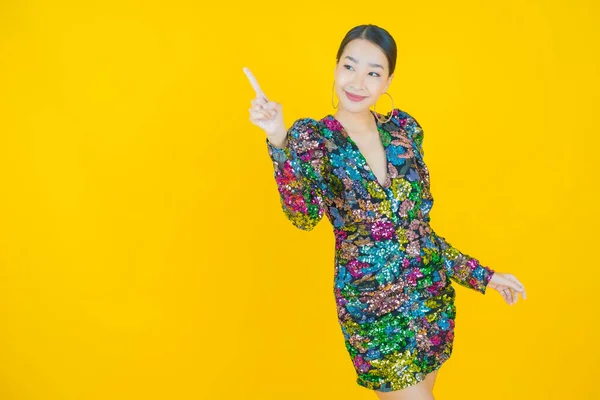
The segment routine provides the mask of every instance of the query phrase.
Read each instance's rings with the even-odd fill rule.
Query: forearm
[[[282,140],[271,137],[266,140],[269,155],[273,162],[274,176],[277,186],[283,211],[287,218],[297,227],[304,230],[312,230],[324,215],[322,194],[318,184],[321,179],[320,167],[314,168],[316,164],[323,166],[322,160],[318,160],[315,154],[324,154],[321,150],[322,144],[319,137],[319,132],[305,120],[299,120],[290,128]]]

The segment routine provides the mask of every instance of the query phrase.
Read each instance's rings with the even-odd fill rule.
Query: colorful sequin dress
[[[285,216],[297,227],[304,230],[312,230],[325,214],[333,226],[335,241],[334,293],[342,334],[357,375],[357,383],[364,387],[381,391],[399,390],[422,381],[428,373],[438,369],[451,355],[455,322],[455,292],[450,280],[484,294],[494,272],[474,258],[461,252],[432,230],[429,215],[434,200],[430,192],[429,171],[423,159],[423,130],[414,118],[398,108],[383,116],[372,111],[387,158],[387,175],[385,184],[380,184],[356,144],[347,134],[341,123],[330,114],[319,120],[308,118],[297,119],[288,131],[286,147],[279,149],[267,142],[268,152],[273,162],[274,176]]]

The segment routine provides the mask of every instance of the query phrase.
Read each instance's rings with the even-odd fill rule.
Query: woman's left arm
[[[498,272],[491,268],[481,264],[479,260],[459,250],[453,246],[443,237],[439,235],[429,226],[431,233],[431,238],[439,247],[444,267],[448,277],[462,286],[472,289],[485,295],[487,286],[497,290],[510,305],[516,302],[517,295],[511,289],[521,292],[524,299],[526,298],[524,287],[513,275]],[[430,181],[429,172],[423,158],[423,140],[424,136],[423,129],[415,119],[407,113],[400,111],[398,113],[399,122],[412,140],[415,150],[415,159],[419,174],[424,184],[425,198],[422,204],[425,222],[430,223],[429,211],[433,203],[433,199],[430,190]]]

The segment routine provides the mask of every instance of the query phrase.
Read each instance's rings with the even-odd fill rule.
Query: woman
[[[250,120],[265,131],[268,154],[273,161],[275,178],[284,214],[298,228],[311,231],[326,213],[335,233],[335,277],[334,288],[339,320],[346,346],[356,371],[358,385],[374,390],[380,399],[433,399],[432,390],[437,371],[452,352],[455,312],[455,293],[451,281],[485,294],[487,287],[498,290],[508,304],[515,304],[519,293],[526,299],[524,287],[513,275],[498,272],[480,264],[478,260],[461,252],[432,230],[429,214],[433,204],[427,167],[423,159],[423,129],[411,115],[395,107],[385,116],[369,109],[391,85],[396,62],[396,43],[386,30],[373,25],[361,25],[350,30],[342,41],[336,57],[334,89],[339,99],[336,116],[329,114],[319,120],[304,118],[296,120],[290,129],[285,130],[281,104],[268,100],[250,71],[244,70],[256,92],[256,98],[251,101]]]

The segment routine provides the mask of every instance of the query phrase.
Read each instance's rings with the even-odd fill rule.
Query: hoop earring
[[[394,106],[394,102],[392,97],[389,93],[385,92],[384,94],[387,94],[390,98],[392,102],[392,111],[390,114],[389,118],[384,121],[380,120],[378,116],[377,117],[378,120],[382,123],[386,123],[390,121],[392,117],[393,113]],[[376,102],[374,105],[374,110],[377,115],[376,106]]]
[[[337,108],[339,104],[339,99],[338,101],[338,105],[334,105],[334,92],[335,84],[335,80],[334,78],[332,89],[331,102],[334,109],[338,109]]]

